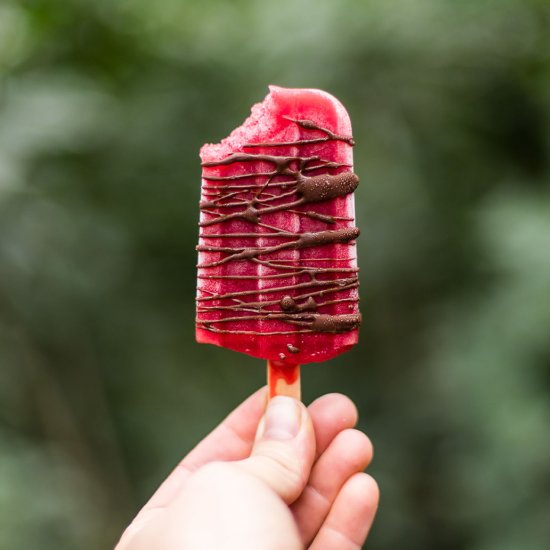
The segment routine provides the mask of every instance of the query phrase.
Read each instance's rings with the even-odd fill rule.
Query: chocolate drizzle
[[[342,141],[352,146],[356,144],[351,136],[344,136],[334,133],[328,129],[321,127],[311,120],[295,119],[285,116],[285,119],[295,123],[300,127],[309,130],[317,130],[325,134],[324,137],[305,140],[300,140],[300,145],[323,143],[330,140]],[[296,142],[272,142],[270,143],[254,143],[245,145],[246,148],[257,147],[267,147],[290,146],[296,145]]]
[[[325,311],[329,305],[348,303],[352,312],[357,304],[356,294],[350,291],[358,287],[358,271],[350,257],[321,258],[316,255],[299,260],[281,256],[279,252],[353,244],[360,231],[355,227],[349,227],[350,218],[331,215],[302,207],[345,197],[355,190],[359,182],[358,176],[349,170],[341,172],[347,165],[326,160],[316,155],[307,156],[238,152],[219,160],[202,163],[204,169],[218,169],[225,166],[240,165],[235,174],[223,176],[224,170],[207,170],[203,177],[199,251],[208,259],[199,263],[199,278],[212,281],[225,280],[235,289],[238,280],[258,280],[257,288],[219,293],[199,285],[197,325],[202,329],[219,334],[283,335],[314,333],[340,334],[357,329],[361,320],[360,313],[330,314]],[[354,145],[353,137],[340,135],[311,121],[284,117],[304,130],[323,134],[293,141],[245,144],[243,149],[289,147],[295,148],[332,141],[340,141],[350,146]],[[325,225],[326,229],[298,232],[266,223],[266,216],[280,212],[289,212]],[[275,330],[244,330],[242,322],[277,321]],[[260,274],[252,275],[246,267],[226,275],[222,266],[239,263],[257,266]],[[300,281],[292,284],[261,285],[262,281],[294,278]],[[239,230],[224,231],[225,224],[233,220],[238,223]],[[288,342],[285,351],[291,354],[299,354],[301,349]],[[244,169],[252,162],[262,170],[249,172]],[[287,325],[289,329],[282,329],[280,323]],[[241,323],[239,330],[232,325]],[[330,170],[340,170],[335,175]]]
[[[326,174],[310,177],[301,176],[298,180],[297,191],[302,198],[304,204],[310,202],[318,202],[346,195],[353,192],[357,188],[359,181],[358,176],[351,172],[346,172],[341,174],[335,175]]]
[[[290,236],[295,240],[272,246],[266,247],[253,247],[245,248],[221,247],[202,245],[196,247],[197,251],[212,252],[224,252],[229,254],[222,259],[217,261],[204,264],[199,264],[197,268],[204,268],[215,267],[231,261],[247,259],[255,259],[260,256],[273,253],[285,249],[301,249],[329,244],[344,243],[351,241],[357,238],[359,234],[359,228],[345,228],[345,229],[314,232],[308,232]]]

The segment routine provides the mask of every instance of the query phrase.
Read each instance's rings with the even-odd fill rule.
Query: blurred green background
[[[292,87],[320,87],[336,95],[348,108],[354,124],[356,169],[363,180],[357,192],[363,324],[360,346],[330,363],[303,368],[304,400],[335,390],[349,394],[359,406],[362,427],[374,441],[377,455],[370,470],[380,483],[383,502],[367,548],[374,550],[543,550],[550,546],[550,7],[548,0],[277,0],[155,0],[2,0],[0,12],[0,549],[109,549],[133,514],[177,461],[234,406],[264,382],[264,365],[254,359],[194,342],[194,296],[201,143],[219,140],[247,116],[251,104],[264,98],[269,83]]]

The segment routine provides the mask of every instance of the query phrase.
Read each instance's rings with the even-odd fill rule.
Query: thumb
[[[250,457],[240,462],[240,466],[249,473],[268,484],[288,505],[299,497],[307,482],[315,455],[315,438],[311,419],[305,406],[297,400],[287,396],[276,396],[269,402],[266,412],[259,425],[255,443]]]

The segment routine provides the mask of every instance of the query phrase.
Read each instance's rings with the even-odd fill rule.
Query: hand
[[[339,394],[330,394],[317,399],[308,408],[290,397],[276,397],[266,406],[266,391],[264,387],[246,400],[194,449],[189,453],[163,483],[126,530],[115,550],[290,550],[308,548],[315,550],[358,550],[365,541],[378,504],[378,489],[374,479],[362,472],[372,458],[372,446],[365,434],[354,429],[357,419],[357,410],[348,398]]]

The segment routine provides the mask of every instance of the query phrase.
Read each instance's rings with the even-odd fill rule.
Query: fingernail
[[[294,398],[283,396],[276,396],[270,401],[264,417],[264,430],[261,438],[272,440],[286,440],[294,438],[298,434],[301,423],[301,416],[302,412],[299,404]]]

